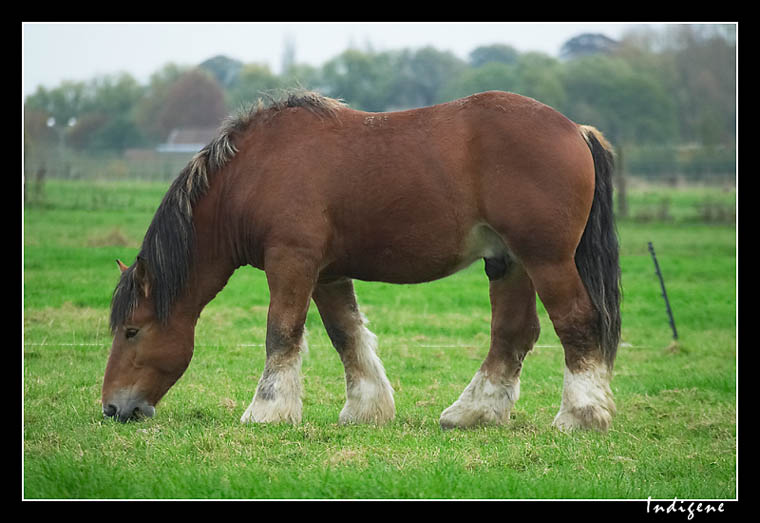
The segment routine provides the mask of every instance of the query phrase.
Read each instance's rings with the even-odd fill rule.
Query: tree
[[[638,73],[656,77],[675,104],[678,121],[678,134],[681,141],[702,143],[708,145],[721,143],[729,145],[735,143],[736,115],[736,52],[735,29],[733,25],[708,24],[700,25],[679,24],[667,26],[665,30],[655,30],[644,26],[628,32],[622,38],[616,54],[627,62]]]
[[[82,115],[76,122],[76,124],[67,134],[66,144],[74,149],[81,150],[89,148],[94,136],[108,123],[108,117],[104,112],[96,111],[91,111]]]
[[[568,40],[560,49],[560,57],[564,59],[572,59],[597,54],[609,54],[613,52],[617,45],[616,41],[602,34],[596,33],[584,33]]]
[[[564,69],[563,81],[567,95],[566,115],[577,122],[595,125],[608,135],[614,143],[674,143],[678,138],[676,106],[655,74],[645,74],[641,71],[636,71],[622,59],[600,55],[595,55],[567,62]]]
[[[535,98],[539,101],[560,110],[564,107],[566,100],[566,94],[562,79],[562,67],[559,61],[545,54],[536,52],[528,52],[520,55],[517,61],[515,73],[517,77],[516,91],[523,95]]]
[[[386,53],[390,64],[390,80],[386,97],[386,109],[402,109],[427,106],[437,103],[442,100],[442,88],[448,82],[449,78],[457,76],[460,72],[466,69],[466,64],[450,52],[441,52],[431,47],[425,47],[417,50],[406,49]]]
[[[242,62],[222,55],[218,55],[202,62],[198,67],[212,75],[223,88],[227,89],[234,85],[243,66]]]
[[[419,100],[418,105],[427,106],[438,102],[445,101],[441,95],[441,89],[450,78],[457,76],[466,69],[466,64],[450,52],[441,52],[429,46],[416,51],[412,56],[409,65],[414,78]]]
[[[698,26],[690,25],[680,25],[670,28],[668,43],[675,60],[678,83],[689,88],[676,92],[678,96],[681,132],[685,139],[709,145],[720,143],[731,143],[735,141],[736,118],[736,56],[735,33],[730,31],[731,26],[711,25]]]
[[[257,64],[246,64],[242,68],[235,83],[228,89],[227,102],[228,107],[236,108],[247,105],[254,102],[261,97],[264,92],[284,87],[284,85],[280,78],[273,74],[267,65]]]
[[[515,66],[497,62],[490,62],[477,68],[470,68],[449,80],[442,92],[442,101],[456,99],[476,93],[490,90],[517,91],[519,81]]]
[[[348,49],[323,65],[322,74],[323,90],[330,96],[343,99],[355,108],[370,111],[382,111],[388,106],[388,95],[393,79],[393,69],[390,53],[376,53],[370,50],[366,52],[355,49]]]
[[[122,149],[142,143],[142,136],[134,122],[132,111],[135,105],[142,95],[143,91],[134,78],[126,73],[96,77],[88,82],[64,82],[58,87],[49,91],[40,87],[35,94],[27,99],[27,107],[49,114],[47,125],[57,134],[60,146],[64,144],[79,149]]]
[[[30,96],[26,100],[25,107],[41,111],[54,119],[59,125],[77,118],[87,110],[87,85],[83,82],[77,82],[63,81],[59,87],[48,89],[41,86]]]
[[[180,127],[206,127],[219,125],[227,113],[224,101],[224,92],[216,80],[206,72],[196,68],[183,73],[168,89],[164,104],[161,108],[158,117],[158,124],[164,132],[165,138],[171,130]]]
[[[284,71],[280,77],[280,84],[287,88],[300,87],[308,89],[318,89],[321,84],[321,73],[319,69],[307,64],[299,64],[293,63]]]
[[[32,107],[28,104],[24,105],[24,139],[25,143],[53,144],[56,143],[57,137],[55,132],[48,123],[50,116],[48,112],[42,109]]]
[[[143,89],[132,76],[126,73],[115,75],[109,75],[96,78],[89,86],[90,95],[88,100],[87,111],[79,117],[69,136],[70,146],[75,144],[70,141],[77,137],[81,139],[80,148],[103,150],[120,150],[142,144],[144,140],[135,123],[133,112],[138,100],[143,96]],[[90,122],[101,120],[101,125],[92,127],[89,133],[82,132],[81,124],[89,118]]]
[[[513,47],[505,44],[493,44],[495,45],[483,46],[478,47],[471,52],[469,56],[469,66],[476,68],[491,62],[496,62],[511,65],[516,64],[520,55],[518,51]]]
[[[153,143],[158,143],[166,139],[167,133],[160,120],[160,116],[165,105],[171,87],[182,75],[188,71],[188,67],[183,67],[169,62],[159,70],[152,74],[141,98],[137,103],[134,114],[135,121],[142,134]]]

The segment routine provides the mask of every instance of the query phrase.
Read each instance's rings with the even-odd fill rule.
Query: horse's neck
[[[224,213],[209,212],[209,205],[215,203],[204,197],[194,213],[195,227],[195,241],[194,256],[191,266],[189,282],[189,295],[197,308],[198,312],[222,290],[233,273],[241,264],[236,258],[234,239],[229,237],[230,229],[224,222]]]

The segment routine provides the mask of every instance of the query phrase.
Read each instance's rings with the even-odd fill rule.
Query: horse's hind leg
[[[346,380],[346,402],[339,416],[340,423],[383,423],[393,419],[395,412],[393,390],[386,376],[384,368],[376,353],[377,338],[366,326],[366,320],[359,310],[356,301],[352,279],[342,279],[337,281],[317,285],[313,296],[328,334],[344,365]]]
[[[537,340],[540,330],[536,309],[536,298],[534,286],[522,266],[506,258],[486,260],[486,272],[490,281],[490,297],[492,310],[491,333],[491,345],[488,355],[470,383],[456,401],[441,414],[440,423],[443,428],[468,427],[480,424],[499,424],[508,421],[511,410],[519,395],[522,361]]]
[[[563,346],[565,355],[565,367],[563,393],[560,409],[552,424],[563,430],[586,428],[606,431],[616,410],[610,386],[611,370],[602,353],[597,323],[597,314],[577,270],[575,263],[572,259],[562,263],[553,263],[530,268],[530,272],[539,294]]]
[[[304,325],[316,276],[316,265],[300,254],[277,249],[266,253],[266,274],[270,292],[270,302],[267,320],[266,349],[266,363],[252,402],[241,418],[241,422],[281,422],[300,423],[302,414],[301,351],[305,350]]]

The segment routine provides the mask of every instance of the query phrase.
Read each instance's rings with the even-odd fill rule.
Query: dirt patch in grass
[[[90,247],[118,246],[132,246],[137,247],[138,245],[128,237],[119,228],[115,228],[103,233],[98,233],[90,236],[87,241],[87,245]]]

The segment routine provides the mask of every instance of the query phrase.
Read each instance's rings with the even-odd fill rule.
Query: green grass
[[[26,207],[24,218],[23,494],[25,498],[331,498],[386,499],[390,498],[665,499],[731,499],[736,497],[736,229],[732,226],[699,223],[695,209],[710,193],[662,190],[671,203],[672,222],[645,222],[635,218],[619,224],[624,288],[623,337],[612,385],[619,411],[608,434],[581,432],[566,435],[550,428],[561,398],[563,354],[549,320],[541,307],[542,335],[524,365],[520,397],[507,426],[447,431],[438,428],[439,413],[456,399],[482,362],[488,348],[490,315],[486,280],[481,262],[445,280],[412,287],[356,282],[360,303],[380,341],[379,352],[396,393],[397,418],[385,427],[341,426],[336,423],[345,398],[343,369],[313,306],[307,320],[309,351],[304,358],[304,421],[299,425],[241,425],[238,420],[251,399],[264,363],[263,344],[268,293],[263,272],[241,268],[201,316],[196,332],[196,351],[189,369],[158,406],[155,419],[122,425],[102,418],[98,395],[109,348],[108,305],[118,274],[115,257],[131,263],[167,184],[49,182],[43,198]],[[674,348],[659,287],[646,242],[654,242],[679,331],[679,344]],[[652,188],[630,192],[632,211],[650,205]]]

